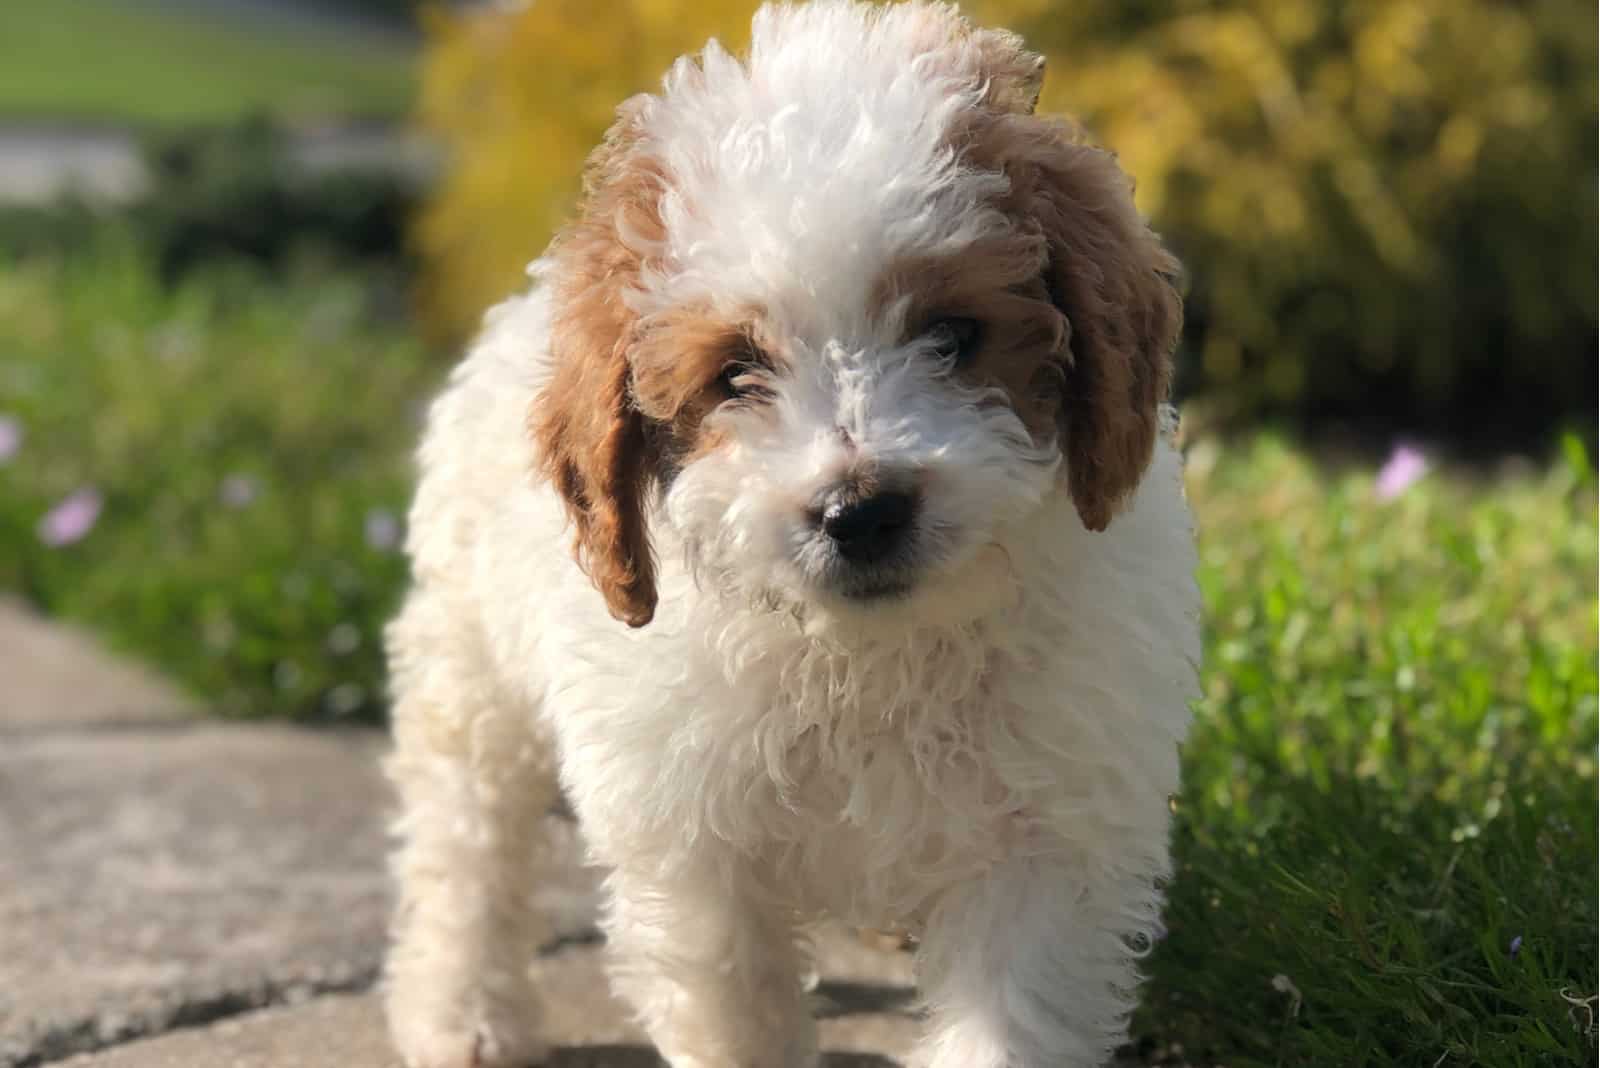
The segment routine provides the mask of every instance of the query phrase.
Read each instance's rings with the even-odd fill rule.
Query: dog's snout
[[[915,519],[918,503],[916,495],[901,490],[881,489],[866,494],[849,485],[832,489],[822,498],[819,522],[820,529],[834,543],[838,554],[855,563],[879,562],[890,554],[903,542]]]

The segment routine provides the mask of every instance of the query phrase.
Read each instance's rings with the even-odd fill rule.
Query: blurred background
[[[1429,1063],[1442,1048],[1467,1064],[1593,1063],[1595,974],[1596,512],[1596,7],[1578,0],[972,0],[969,14],[1017,30],[1050,58],[1043,108],[1076,114],[1137,178],[1139,204],[1188,266],[1190,287],[1179,377],[1192,498],[1200,517],[1209,653],[1177,831],[1181,871],[1136,1032],[1148,1060],[1199,1049],[1229,1064]],[[620,103],[710,36],[742,46],[754,5],[746,0],[546,0],[417,5],[404,0],[5,0],[0,5],[0,588],[154,666],[219,716],[378,723],[384,714],[381,631],[405,579],[400,547],[420,414],[485,309],[523,285],[523,268],[571,211],[582,161]]]

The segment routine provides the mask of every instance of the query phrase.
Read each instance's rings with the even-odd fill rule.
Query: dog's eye
[[[719,390],[729,398],[737,398],[745,395],[752,382],[752,374],[755,370],[754,366],[747,362],[727,362],[718,376],[717,383]]]
[[[947,317],[933,321],[923,333],[923,339],[930,344],[935,354],[951,362],[953,368],[960,369],[970,364],[976,356],[982,344],[982,326],[977,320],[963,317]]]
[[[769,395],[765,372],[770,365],[767,357],[753,341],[744,339],[729,352],[716,381],[719,390],[727,399],[742,399]]]

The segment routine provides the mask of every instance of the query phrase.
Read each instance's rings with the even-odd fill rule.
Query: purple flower
[[[240,474],[233,474],[224,478],[221,484],[219,494],[223,503],[234,509],[243,509],[253,503],[259,492],[258,482],[249,476]]]
[[[1396,447],[1376,476],[1375,493],[1379,500],[1391,500],[1401,494],[1427,473],[1429,466],[1426,456],[1414,446],[1402,444]]]
[[[94,487],[84,487],[67,496],[41,518],[37,530],[40,540],[50,547],[64,547],[78,542],[92,530],[100,515],[103,505],[103,496]]]
[[[1523,937],[1519,934],[1511,939],[1509,945],[1509,957],[1515,959],[1520,951],[1523,941]]]
[[[0,415],[0,463],[7,461],[19,451],[24,438],[24,432],[20,420],[10,416]]]
[[[400,541],[400,523],[392,512],[382,509],[375,509],[367,513],[364,527],[366,543],[372,548],[381,551],[392,550]]]
[[[362,639],[361,631],[353,624],[349,622],[340,622],[330,632],[326,641],[326,646],[329,652],[335,655],[342,656],[353,652],[360,647]]]

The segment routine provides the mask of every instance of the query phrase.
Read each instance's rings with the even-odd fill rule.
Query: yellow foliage
[[[1517,366],[1561,392],[1593,390],[1596,56],[1594,6],[1562,0],[970,0],[966,7],[982,22],[1014,28],[1050,58],[1043,107],[1077,114],[1138,178],[1138,202],[1185,258],[1192,277],[1189,382],[1222,386],[1245,411],[1292,408],[1307,400],[1360,405],[1373,390],[1391,390],[1401,405],[1460,405],[1463,383],[1501,391]],[[735,51],[745,43],[753,0],[536,0],[429,16],[421,120],[450,150],[455,169],[420,222],[427,318],[446,336],[468,331],[484,307],[519,286],[523,269],[570,210],[582,161],[624,97],[656,86],[671,61],[715,36]]]
[[[1594,396],[1596,20],[1594,5],[1548,0],[1519,4],[1463,0],[1075,0],[1009,23],[1052,58],[1043,105],[1076,113],[1139,176],[1139,203],[1179,250],[1193,275],[1191,341],[1202,356],[1188,368],[1188,384],[1208,387],[1239,411],[1306,411],[1320,404],[1358,418],[1388,405],[1390,418],[1449,429],[1487,418],[1504,422],[1591,411]],[[979,0],[982,15],[1004,21],[1014,3]]]
[[[424,128],[442,142],[452,163],[448,179],[421,218],[417,230],[426,270],[422,294],[424,318],[443,336],[459,336],[473,327],[484,308],[519,288],[524,270],[571,211],[584,159],[611,122],[617,105],[632,94],[655,88],[674,59],[702,47],[713,35],[732,51],[747,43],[750,16],[756,5],[743,0],[538,0],[518,5],[485,5],[465,12],[427,11],[424,22],[428,40],[419,109]]]

